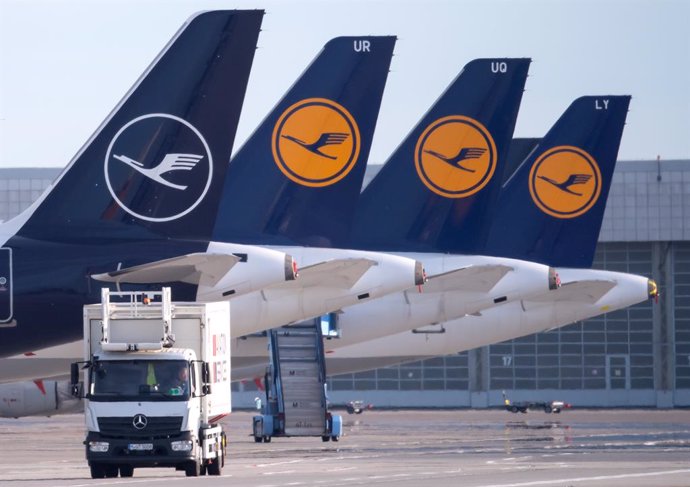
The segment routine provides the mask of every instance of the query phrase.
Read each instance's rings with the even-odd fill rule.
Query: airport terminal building
[[[484,407],[502,404],[502,390],[515,400],[563,400],[579,406],[627,406],[676,407],[690,406],[690,161],[634,161],[618,163],[611,188],[593,267],[642,275],[656,279],[661,295],[658,304],[650,301],[553,330],[456,354],[359,373],[334,376],[328,382],[330,400],[334,403],[362,400],[380,407]],[[28,168],[24,169],[0,169],[0,219],[7,220],[31,204],[61,171],[56,168]],[[234,404],[249,407],[260,394],[254,382],[234,384]],[[370,179],[376,170],[374,165],[366,176]]]

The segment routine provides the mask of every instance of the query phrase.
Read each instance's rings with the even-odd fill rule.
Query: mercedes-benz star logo
[[[140,430],[144,429],[147,425],[148,421],[146,416],[142,414],[138,414],[134,416],[132,423],[135,428],[139,430]]]

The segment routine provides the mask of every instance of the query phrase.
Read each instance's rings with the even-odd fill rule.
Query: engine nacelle
[[[197,300],[203,302],[228,300],[241,295],[260,290],[271,285],[293,280],[297,277],[297,266],[292,256],[280,251],[257,246],[211,242],[208,249],[209,253],[221,253],[232,254],[239,257],[240,261],[229,270],[226,274],[210,285],[202,280],[199,286]]]
[[[68,381],[38,380],[31,382],[21,382],[0,384],[0,417],[50,416],[81,411],[83,407],[82,401],[71,394],[71,386]]]

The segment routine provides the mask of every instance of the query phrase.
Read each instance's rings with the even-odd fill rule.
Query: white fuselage
[[[311,277],[307,270],[294,281],[266,287],[257,291],[233,298],[231,307],[232,337],[238,337],[314,317],[339,310],[345,307],[363,303],[415,286],[421,272],[421,266],[411,258],[376,252],[301,247],[275,248],[294,257],[302,269],[340,259],[346,263],[350,260],[372,261],[360,276],[357,272],[352,282],[347,281],[350,274],[347,269],[340,273],[337,269],[332,273],[321,273]],[[201,301],[211,301],[223,298],[217,287],[200,287],[197,298]]]
[[[549,267],[535,263],[493,257],[432,254],[403,254],[423,261],[428,276],[440,275],[458,269],[487,265],[507,266],[511,268],[489,291],[474,291],[472,281],[462,285],[456,282],[449,282],[447,286],[436,286],[442,289],[429,290],[429,285],[405,290],[372,302],[346,308],[338,316],[338,323],[342,330],[342,336],[336,341],[341,347],[356,344],[435,323],[445,322],[522,299],[549,291]],[[478,281],[474,287],[480,287]]]
[[[639,303],[648,299],[648,279],[640,276],[607,271],[574,269],[558,269],[563,283],[596,279],[615,281],[615,286],[596,302],[570,301],[519,300],[483,311],[477,316],[468,316],[428,327],[431,333],[403,331],[356,344],[348,344],[347,340],[333,339],[324,341],[327,371],[329,375],[354,372],[437,356],[460,352],[551,329]],[[243,340],[233,340],[233,380],[262,376],[267,358],[265,338],[251,337]],[[386,316],[380,316],[378,321],[368,321],[369,328],[378,328]],[[341,329],[343,337],[348,335],[348,329],[344,324]],[[396,326],[387,322],[384,326]]]

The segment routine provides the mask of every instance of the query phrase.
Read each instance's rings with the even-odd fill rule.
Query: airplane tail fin
[[[503,183],[505,183],[521,164],[538,145],[542,140],[538,138],[513,138],[509,146],[508,155],[503,177]]]
[[[477,59],[467,64],[459,75],[394,152],[360,197],[351,239],[351,246],[375,250],[472,252],[485,238],[487,212],[496,200],[504,166],[527,76],[530,59]]]
[[[296,244],[327,247],[348,232],[361,186],[396,39],[390,36],[370,37],[339,37],[328,42],[323,49],[233,158],[230,164],[214,237],[218,239],[246,243]]]
[[[631,96],[585,96],[575,100],[536,147],[504,184],[493,219],[486,254],[528,260],[559,267],[591,267]]]
[[[46,194],[15,221],[19,235],[31,238],[49,238],[63,241],[178,238],[209,240],[211,233],[226,169],[230,156],[264,11],[249,11],[211,11],[198,13],[187,21],[129,92],[82,148]]]

